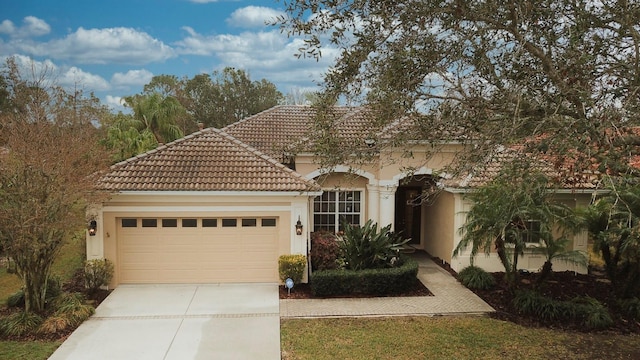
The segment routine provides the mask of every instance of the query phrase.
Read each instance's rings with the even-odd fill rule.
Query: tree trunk
[[[552,270],[552,264],[550,260],[547,260],[544,264],[537,280],[536,284],[539,286],[547,279],[550,274]]]

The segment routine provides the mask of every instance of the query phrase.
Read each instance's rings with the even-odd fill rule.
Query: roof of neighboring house
[[[105,190],[120,191],[299,191],[317,191],[321,189],[315,181],[308,180],[271,158],[220,130],[210,128],[192,134],[183,138],[112,166],[110,171],[99,180],[98,187]]]

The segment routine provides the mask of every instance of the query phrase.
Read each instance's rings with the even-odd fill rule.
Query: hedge
[[[385,295],[401,293],[414,286],[417,280],[418,264],[414,259],[406,259],[401,266],[392,268],[374,269],[368,269],[356,271],[350,270],[325,270],[313,272],[310,279],[312,291],[314,296],[322,297],[355,294],[380,295]]]

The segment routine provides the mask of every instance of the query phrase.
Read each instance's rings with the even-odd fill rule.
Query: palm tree
[[[496,179],[481,187],[469,195],[469,199],[475,204],[467,214],[467,223],[459,230],[464,236],[454,251],[454,257],[471,245],[471,262],[481,249],[488,255],[494,247],[501,262],[505,269],[505,279],[511,288],[517,283],[518,267],[518,260],[530,243],[540,244],[532,252],[544,253],[546,260],[539,278],[540,282],[544,281],[552,269],[552,260],[558,259],[586,265],[587,260],[586,253],[575,251],[568,251],[567,246],[570,242],[570,237],[577,228],[577,219],[572,209],[563,204],[551,201],[550,183],[544,175],[525,166],[514,166],[505,169]]]
[[[184,136],[178,125],[176,125],[176,121],[180,116],[184,116],[186,112],[182,105],[174,97],[168,96],[164,97],[160,94],[155,92],[147,95],[138,95],[130,96],[125,98],[125,104],[133,110],[134,118],[137,122],[135,127],[141,132],[147,130],[151,132],[159,144],[173,141]]]

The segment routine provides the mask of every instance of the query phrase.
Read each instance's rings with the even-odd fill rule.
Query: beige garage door
[[[118,218],[118,264],[121,283],[201,283],[234,282],[277,282],[278,236],[279,220],[274,218],[139,218]]]

